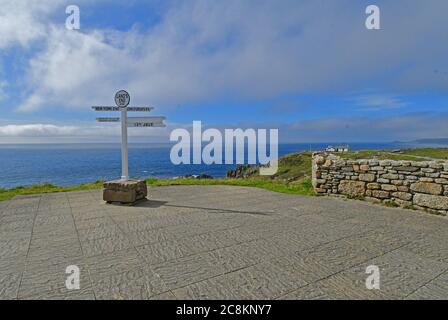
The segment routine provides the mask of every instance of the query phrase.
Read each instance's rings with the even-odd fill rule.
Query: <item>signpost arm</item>
[[[129,179],[128,168],[128,149],[127,128],[127,111],[125,107],[121,111],[121,122],[122,144],[121,148],[122,158],[122,174],[121,179],[125,181]]]
[[[130,97],[129,93],[124,90],[120,90],[115,95],[115,99],[116,107],[112,106],[93,106],[92,109],[96,111],[121,111],[121,118],[113,117],[101,117],[97,118],[97,122],[116,122],[121,121],[121,135],[122,139],[121,146],[122,170],[121,181],[129,181],[128,160],[128,145],[127,128],[128,126],[141,127],[165,127],[164,123],[165,117],[129,117],[130,122],[128,124],[127,111],[144,112],[148,112],[152,110],[152,107],[129,107]]]

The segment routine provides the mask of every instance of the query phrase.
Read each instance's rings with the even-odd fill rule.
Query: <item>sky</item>
[[[191,0],[187,1],[167,0],[96,0],[0,0],[0,143],[119,142],[120,128],[115,124],[95,123],[95,117],[114,115],[91,111],[91,105],[112,105],[115,92],[124,88],[131,94],[131,105],[155,107],[151,114],[167,116],[167,128],[130,128],[130,142],[168,142],[169,133],[176,128],[190,128],[193,120],[202,121],[204,128],[278,128],[280,142],[379,142],[448,137],[448,29],[447,24],[448,2],[444,0],[355,1],[351,0]],[[380,30],[369,30],[365,27],[366,7],[372,3],[380,8]],[[65,25],[67,5],[77,5],[80,9],[80,30],[68,30]]]

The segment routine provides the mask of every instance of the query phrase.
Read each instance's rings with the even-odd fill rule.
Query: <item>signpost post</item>
[[[132,204],[136,201],[147,196],[146,182],[142,181],[137,181],[129,180],[128,161],[128,148],[127,127],[165,127],[164,123],[165,117],[127,117],[127,111],[142,112],[149,112],[154,109],[151,107],[129,107],[130,99],[129,93],[124,90],[120,90],[115,95],[115,102],[116,106],[92,106],[93,111],[121,111],[121,117],[100,117],[96,119],[99,122],[121,122],[121,148],[122,168],[121,179],[117,181],[106,182],[103,197],[108,203],[113,202],[118,202]]]
[[[128,150],[127,127],[126,123],[127,121],[127,113],[126,109],[130,102],[130,97],[129,93],[123,90],[119,90],[115,95],[115,102],[117,106],[121,109],[121,129],[122,143],[121,147],[122,161],[122,172],[121,179],[125,181],[129,180],[128,165]]]

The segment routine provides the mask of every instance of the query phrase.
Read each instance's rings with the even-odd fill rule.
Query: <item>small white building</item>
[[[337,152],[348,152],[350,151],[350,147],[347,145],[343,145],[345,146],[337,146]]]
[[[341,153],[348,152],[350,151],[350,147],[347,145],[339,145],[341,146],[332,147],[334,146],[329,146],[324,150],[327,152],[337,152]]]

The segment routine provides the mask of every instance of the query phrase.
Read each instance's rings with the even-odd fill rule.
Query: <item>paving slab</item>
[[[276,193],[260,189],[228,186],[174,186],[149,189],[149,200],[132,207],[108,205],[103,202],[101,190],[92,190],[18,197],[0,203],[0,299],[448,299],[448,218],[402,209],[384,207],[364,202],[323,197],[309,197]],[[74,264],[80,269],[80,289],[68,289],[66,267]],[[366,284],[368,266],[378,266],[380,289],[367,289]]]

